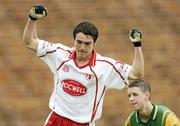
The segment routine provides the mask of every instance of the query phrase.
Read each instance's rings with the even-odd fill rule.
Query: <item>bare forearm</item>
[[[132,68],[129,75],[129,79],[142,79],[144,76],[144,60],[143,56],[142,49],[141,47],[135,47],[134,50],[134,57],[133,61]]]
[[[36,44],[38,37],[37,39],[36,26],[36,21],[33,21],[29,19],[25,27],[23,35],[23,42],[25,43],[26,47],[30,48],[34,50],[36,50],[37,46],[37,42]]]

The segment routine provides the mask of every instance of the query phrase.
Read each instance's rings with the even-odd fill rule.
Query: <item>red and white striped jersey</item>
[[[126,64],[107,57],[102,56],[95,51],[94,50],[90,60],[88,64],[81,67],[78,67],[74,60],[75,56],[75,52],[74,48],[70,48],[64,45],[60,44],[53,44],[43,40],[39,40],[38,43],[37,56],[41,58],[50,68],[54,76],[54,88],[50,99],[49,104],[50,109],[60,115],[67,118],[80,123],[85,123],[90,122],[94,123],[94,121],[100,118],[102,113],[102,106],[105,93],[107,89],[124,89],[127,85],[127,81],[129,72],[131,68],[131,65]]]

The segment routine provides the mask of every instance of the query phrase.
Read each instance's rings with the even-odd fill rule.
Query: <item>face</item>
[[[92,36],[86,35],[80,32],[81,33],[78,33],[77,32],[76,37],[74,41],[74,46],[76,50],[76,56],[78,59],[82,59],[87,60],[91,57],[92,52],[94,48],[94,41]]]
[[[128,92],[129,101],[132,106],[135,110],[142,110],[145,106],[149,98],[148,92],[143,93],[140,89],[141,88],[134,87],[130,87],[132,88],[128,88],[127,92]]]

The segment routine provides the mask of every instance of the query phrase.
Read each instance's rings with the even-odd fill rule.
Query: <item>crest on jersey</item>
[[[65,72],[69,72],[69,66],[68,65],[64,65],[62,68],[63,71]]]
[[[86,78],[88,81],[93,80],[94,77],[92,76],[94,75],[86,74]]]
[[[62,83],[61,84],[64,91],[69,94],[73,96],[81,96],[85,94],[86,94],[87,90],[87,88],[82,84],[74,80],[64,80],[60,82]]]

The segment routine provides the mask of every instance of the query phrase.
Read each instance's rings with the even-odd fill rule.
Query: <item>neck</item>
[[[139,116],[140,115],[142,120],[141,121],[146,123],[150,118],[152,110],[153,110],[153,105],[149,102],[148,102],[144,105],[143,110],[142,108],[139,112]]]
[[[91,57],[91,55],[85,58],[83,57],[76,57],[75,61],[78,66],[83,66],[87,64],[88,64],[89,61]]]
[[[85,59],[87,60],[83,59],[85,60],[79,59],[81,60],[77,59],[75,60],[77,65],[79,66],[83,66],[87,64],[89,61],[89,59]]]

